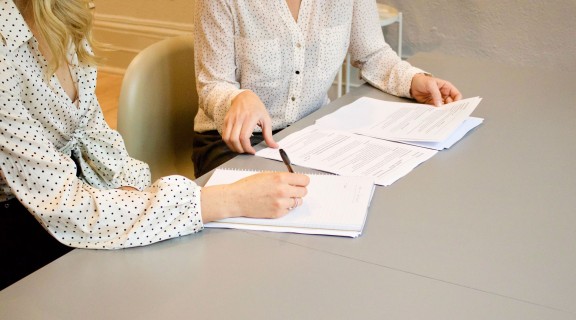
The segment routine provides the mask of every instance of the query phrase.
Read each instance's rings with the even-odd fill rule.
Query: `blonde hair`
[[[82,44],[85,39],[91,48],[93,44],[92,33],[92,25],[93,17],[89,5],[90,0],[29,0],[32,4],[32,9],[34,17],[34,22],[38,31],[46,41],[52,54],[49,64],[49,75],[53,75],[60,65],[61,61],[66,61],[69,45],[74,45],[79,61],[86,64],[96,64],[96,59],[91,50]]]

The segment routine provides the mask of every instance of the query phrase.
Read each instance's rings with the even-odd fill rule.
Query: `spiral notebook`
[[[374,189],[374,179],[369,177],[342,176],[319,174],[309,174],[310,182],[307,195],[303,199],[303,204],[279,219],[229,218],[205,224],[206,228],[227,228],[281,232],[358,237],[362,232],[366,219],[368,210]],[[231,183],[251,175],[258,173],[258,171],[251,171],[228,169],[216,169],[205,186]]]

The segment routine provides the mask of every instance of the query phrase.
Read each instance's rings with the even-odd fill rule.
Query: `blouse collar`
[[[0,0],[0,40],[5,48],[10,52],[21,46],[33,37],[32,33],[20,12],[12,0]]]

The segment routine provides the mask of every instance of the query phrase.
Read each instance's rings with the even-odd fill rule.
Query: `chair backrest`
[[[149,164],[153,180],[166,175],[177,174],[193,178],[194,174],[192,159],[192,138],[194,120],[198,107],[198,102],[194,66],[194,45],[192,36],[181,36],[163,40],[150,46],[139,53],[130,64],[123,79],[118,108],[118,129],[124,140],[129,154],[133,157]]]

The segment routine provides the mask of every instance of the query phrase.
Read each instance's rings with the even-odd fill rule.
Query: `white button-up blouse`
[[[363,79],[377,88],[395,95],[409,97],[412,77],[422,71],[401,60],[385,42],[379,24],[376,0],[302,0],[297,21],[293,18],[285,0],[256,1],[236,0],[198,0],[195,21],[195,57],[200,107],[195,123],[195,131],[217,130],[221,132],[225,115],[229,109],[232,99],[244,89],[251,89],[261,98],[271,117],[274,130],[284,128],[328,103],[327,93],[347,53],[351,54],[352,65],[360,68]]]
[[[38,50],[38,44],[12,0],[0,0],[0,202],[16,197],[55,238],[69,246],[85,248],[118,248],[143,245],[199,231],[203,228],[200,207],[200,188],[192,181],[180,176],[164,177],[151,185],[148,165],[128,156],[120,135],[106,124],[95,95],[96,71],[94,67],[79,63],[74,50],[70,50],[70,68],[77,85],[79,99],[76,104],[68,98],[55,75],[46,79],[47,62]],[[132,186],[142,191],[126,191],[115,189],[122,186]],[[78,160],[79,169],[71,156]]]

